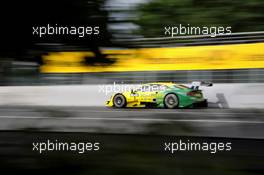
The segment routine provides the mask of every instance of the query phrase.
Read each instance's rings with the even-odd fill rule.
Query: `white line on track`
[[[188,122],[207,123],[228,123],[247,124],[264,124],[264,121],[255,121],[237,120],[225,120],[199,119],[166,119],[140,118],[125,118],[107,117],[64,117],[66,118],[60,117],[39,117],[21,116],[0,116],[0,119],[41,119],[60,120],[97,120],[116,121],[139,121],[158,122]]]

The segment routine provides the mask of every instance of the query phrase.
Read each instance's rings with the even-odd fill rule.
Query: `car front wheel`
[[[124,108],[126,105],[126,99],[122,94],[118,94],[114,96],[113,101],[114,107],[120,108]]]

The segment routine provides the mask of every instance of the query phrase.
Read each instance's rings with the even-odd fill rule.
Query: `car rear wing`
[[[194,81],[193,83],[192,81],[190,88],[194,90],[199,90],[199,87],[202,86],[210,87],[213,86],[213,83],[209,82],[199,81]]]

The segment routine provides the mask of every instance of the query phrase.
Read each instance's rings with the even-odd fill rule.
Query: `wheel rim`
[[[116,98],[116,103],[119,105],[123,104],[122,103],[122,99],[119,97]]]

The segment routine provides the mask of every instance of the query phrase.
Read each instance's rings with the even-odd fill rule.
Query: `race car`
[[[193,82],[190,87],[180,84],[169,82],[158,82],[156,83],[152,83],[144,84],[135,90],[127,91],[121,93],[117,93],[111,96],[110,100],[106,101],[106,106],[111,107],[121,108],[130,107],[135,107],[158,108],[167,108],[172,109],[177,108],[200,107],[207,107],[207,99],[204,98],[202,91],[198,89],[201,86],[212,86],[212,83],[200,82]]]

